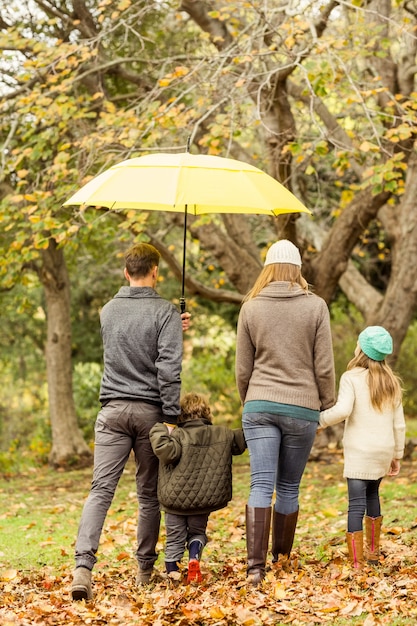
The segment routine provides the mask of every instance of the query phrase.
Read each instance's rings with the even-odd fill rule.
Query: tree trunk
[[[78,425],[72,391],[70,292],[69,278],[62,249],[58,248],[56,242],[51,239],[48,248],[43,251],[42,256],[43,263],[40,278],[45,290],[47,318],[46,362],[50,417],[52,433],[52,447],[49,458],[50,464],[55,467],[66,466],[80,466],[91,462],[92,454],[84,440]]]
[[[417,186],[417,152],[413,152],[408,165],[407,177],[405,192],[401,198],[401,204],[391,209],[397,217],[398,228],[390,233],[393,237],[392,252],[393,259],[390,280],[382,302],[367,318],[368,324],[383,324],[393,336],[394,344],[394,351],[391,362],[395,363],[409,326],[415,314],[417,303],[417,213],[416,208]]]

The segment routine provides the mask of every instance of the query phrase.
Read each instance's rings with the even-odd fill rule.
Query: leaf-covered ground
[[[55,515],[46,542],[40,530],[28,529],[26,497],[22,490],[22,483],[12,479],[0,483],[0,626],[109,624],[166,626],[204,625],[236,625],[323,624],[406,625],[417,624],[416,515],[415,507],[417,472],[412,463],[404,464],[400,477],[394,481],[385,480],[381,491],[384,517],[382,540],[382,561],[379,567],[368,567],[359,573],[353,573],[347,562],[344,540],[346,517],[346,493],[340,456],[330,463],[310,463],[303,479],[300,512],[292,566],[289,570],[270,568],[262,587],[255,589],[247,586],[245,580],[244,508],[249,486],[249,470],[246,462],[236,466],[234,474],[235,497],[227,508],[211,515],[209,523],[210,541],[203,554],[202,570],[205,578],[201,584],[161,578],[147,588],[137,589],[135,583],[135,504],[132,490],[133,472],[129,472],[108,516],[94,574],[94,600],[89,603],[72,601],[70,595],[73,543],[83,500],[88,490],[91,471],[78,472],[76,480],[71,481],[71,474],[55,474],[53,480],[31,476],[31,508],[42,508],[46,526]],[[47,543],[56,551],[44,557],[45,563],[34,562],[18,568],[19,559],[9,555],[7,544],[13,540],[11,532],[25,536],[29,555],[31,542],[41,553]],[[62,537],[68,523],[68,545],[62,545]],[[163,550],[164,530],[162,526],[159,549]],[[163,555],[156,566],[163,573]]]

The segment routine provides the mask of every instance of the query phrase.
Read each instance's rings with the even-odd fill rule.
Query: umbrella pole
[[[182,276],[182,289],[180,301],[180,310],[181,314],[186,311],[185,288],[185,273],[186,251],[186,242],[187,220],[187,204],[185,204],[184,221],[184,225],[183,248],[183,253]]]

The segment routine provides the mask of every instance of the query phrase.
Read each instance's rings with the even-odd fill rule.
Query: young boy
[[[170,429],[164,424],[158,423],[150,430],[150,439],[153,450],[160,461],[158,483],[158,497],[165,514],[166,538],[165,565],[168,574],[179,570],[179,564],[187,546],[189,553],[187,582],[201,581],[200,560],[202,551],[207,542],[206,530],[209,516],[211,512],[225,507],[232,497],[232,455],[242,454],[247,449],[242,429],[231,430],[224,426],[213,425],[210,407],[203,397],[195,393],[188,393],[181,399],[181,412],[178,422],[178,428]]]

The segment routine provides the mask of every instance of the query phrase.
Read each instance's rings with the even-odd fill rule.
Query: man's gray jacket
[[[133,287],[123,286],[112,300],[105,304],[100,314],[101,329],[104,351],[104,369],[100,393],[100,400],[102,404],[115,399],[138,400],[161,406],[164,420],[170,423],[175,424],[180,411],[179,407],[183,345],[183,334],[180,314],[175,306],[157,294],[155,290],[149,287]]]

